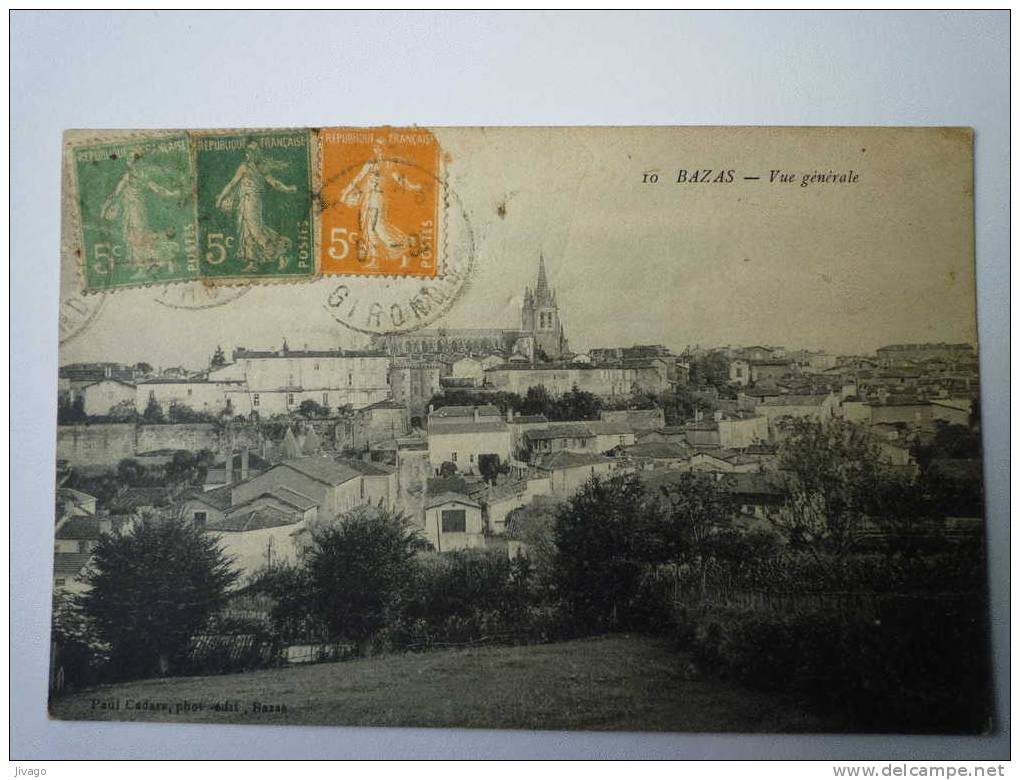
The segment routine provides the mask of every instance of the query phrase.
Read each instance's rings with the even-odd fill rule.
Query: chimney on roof
[[[248,446],[244,446],[241,451],[240,480],[243,481],[247,479],[249,474],[249,450]]]
[[[473,408],[473,418],[475,423],[478,423],[480,420],[480,414],[479,407],[475,406]]]
[[[513,423],[514,415],[514,410],[511,405],[507,410],[507,423]]]
[[[106,365],[105,367],[104,365],[104,374],[107,378],[111,377],[112,373],[112,368],[110,365]]]

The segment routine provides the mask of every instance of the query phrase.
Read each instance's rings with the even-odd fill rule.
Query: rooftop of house
[[[407,406],[392,399],[385,399],[368,405],[358,410],[360,412],[380,410],[395,410],[406,411]]]
[[[144,507],[167,506],[182,490],[177,487],[140,487],[130,486],[124,488],[116,494],[110,503],[111,510],[118,513],[129,512]]]
[[[965,351],[973,351],[974,349],[972,345],[964,343],[949,343],[939,342],[937,343],[909,343],[888,345],[877,349],[875,353],[901,351],[912,351],[934,349],[943,349]]]
[[[440,506],[453,503],[464,505],[480,509],[480,505],[465,494],[454,492],[444,492],[428,499],[425,506],[426,509],[431,509]]]
[[[517,425],[526,424],[547,424],[549,421],[545,415],[541,414],[526,415],[522,414],[518,415],[514,415],[510,422]]]
[[[535,465],[539,469],[546,471],[583,467],[613,462],[613,459],[599,454],[589,453],[579,453],[562,450],[554,453],[548,453],[539,458]]]
[[[829,396],[820,394],[810,395],[791,395],[784,395],[774,398],[769,398],[763,402],[763,406],[821,406]]]
[[[272,499],[280,502],[293,509],[303,512],[318,505],[317,501],[302,493],[285,486],[279,485],[230,507],[231,516],[238,510],[261,499]]]
[[[661,459],[688,459],[693,452],[688,448],[675,442],[660,442],[652,441],[640,443],[624,448],[623,452],[630,457]]]
[[[593,434],[600,435],[622,435],[634,433],[633,427],[629,421],[623,420],[598,420],[585,423],[585,425]]]
[[[326,456],[308,456],[284,461],[278,466],[289,468],[317,481],[334,486],[342,484],[360,476],[383,476],[392,473],[390,469],[381,465],[357,460],[339,460]]]
[[[196,490],[189,491],[181,496],[181,501],[197,501],[205,504],[215,509],[222,511],[228,509],[231,505],[231,497],[233,485],[228,484],[208,491]]]
[[[54,557],[54,576],[63,578],[76,577],[86,565],[89,561],[91,557],[91,553],[63,553],[57,552]]]
[[[506,422],[502,420],[483,420],[476,422],[467,419],[460,421],[443,422],[430,428],[431,437],[469,433],[491,433],[504,432],[508,429]]]
[[[301,516],[292,512],[270,505],[264,505],[249,511],[240,511],[224,518],[210,522],[206,526],[207,530],[221,532],[245,532],[294,525],[302,520]]]
[[[440,379],[440,384],[445,387],[452,388],[463,388],[472,387],[476,384],[477,379],[473,377],[464,377],[442,376]]]
[[[355,459],[345,459],[342,463],[359,472],[362,476],[371,477],[384,477],[392,475],[396,470],[388,465],[371,461]]]
[[[78,506],[97,501],[96,497],[79,490],[62,486],[57,489],[56,493],[58,500],[65,501],[70,501]]]
[[[473,418],[477,409],[478,417],[503,417],[498,407],[490,404],[476,406],[471,405],[459,406],[446,406],[435,409],[429,415],[430,420],[442,420],[454,418]]]
[[[525,440],[532,441],[552,440],[563,438],[592,438],[594,434],[585,423],[567,423],[563,424],[552,425],[547,428],[542,428],[527,430],[523,433]]]
[[[429,495],[437,495],[449,492],[463,494],[467,495],[470,491],[470,484],[463,476],[457,475],[447,477],[429,477],[426,481],[426,493]]]
[[[132,389],[136,388],[136,383],[113,377],[101,377],[81,388],[84,389],[105,383],[115,383],[126,387]],[[139,384],[145,380],[139,380]]]
[[[346,350],[342,349],[328,350],[294,350],[288,349],[274,350],[251,350],[243,348],[234,349],[233,357],[235,361],[243,359],[260,359],[283,358],[287,359],[306,358],[383,358],[388,357],[384,351],[361,350]]]
[[[55,538],[71,540],[96,540],[105,532],[118,532],[133,520],[133,515],[123,514],[125,515],[76,515],[69,518],[57,528]],[[108,531],[101,530],[108,523]]]

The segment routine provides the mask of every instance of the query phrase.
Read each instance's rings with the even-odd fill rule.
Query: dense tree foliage
[[[380,507],[364,506],[338,517],[335,522],[321,525],[312,531],[312,545],[305,559],[313,605],[334,637],[346,637],[358,642],[364,653],[370,653],[373,637],[386,623],[396,605],[400,589],[410,576],[416,537],[403,514]]]
[[[630,475],[606,480],[594,477],[558,510],[555,528],[557,586],[564,598],[571,604],[574,614],[593,631],[626,628],[627,608],[638,595],[643,570],[649,562],[661,560],[662,551],[655,549],[654,540],[659,521],[654,504],[650,502],[638,478]]]
[[[85,579],[88,589],[75,598],[75,606],[95,628],[96,638],[108,647],[111,664],[121,677],[139,677],[170,673],[185,662],[191,638],[200,633],[210,617],[225,605],[228,590],[238,577],[215,537],[179,517],[144,518],[128,533],[103,535],[97,544]]]
[[[867,518],[882,511],[876,487],[885,483],[887,469],[881,462],[877,444],[864,428],[842,420],[821,421],[810,419],[794,419],[788,436],[778,450],[778,464],[788,499],[784,509],[776,514],[775,521],[786,533],[794,545],[817,553],[829,553],[840,559],[852,551]]]

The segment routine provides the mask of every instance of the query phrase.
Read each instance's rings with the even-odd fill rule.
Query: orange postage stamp
[[[439,178],[440,151],[435,136],[425,128],[327,128],[319,132],[321,184],[320,269],[322,274],[384,275],[433,277],[437,275],[441,186]]]

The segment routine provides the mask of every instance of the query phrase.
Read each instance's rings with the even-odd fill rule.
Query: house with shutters
[[[433,545],[437,552],[447,552],[468,549],[477,549],[485,546],[485,538],[481,504],[464,494],[452,492],[444,492],[427,500],[425,504],[425,516],[424,535],[426,540]]]
[[[496,456],[501,464],[507,463],[511,456],[512,432],[498,408],[490,405],[475,406],[449,406],[432,410],[428,417],[428,435],[429,461],[434,474],[438,474],[444,463],[453,463],[460,474],[479,474],[479,462],[482,458]]]

